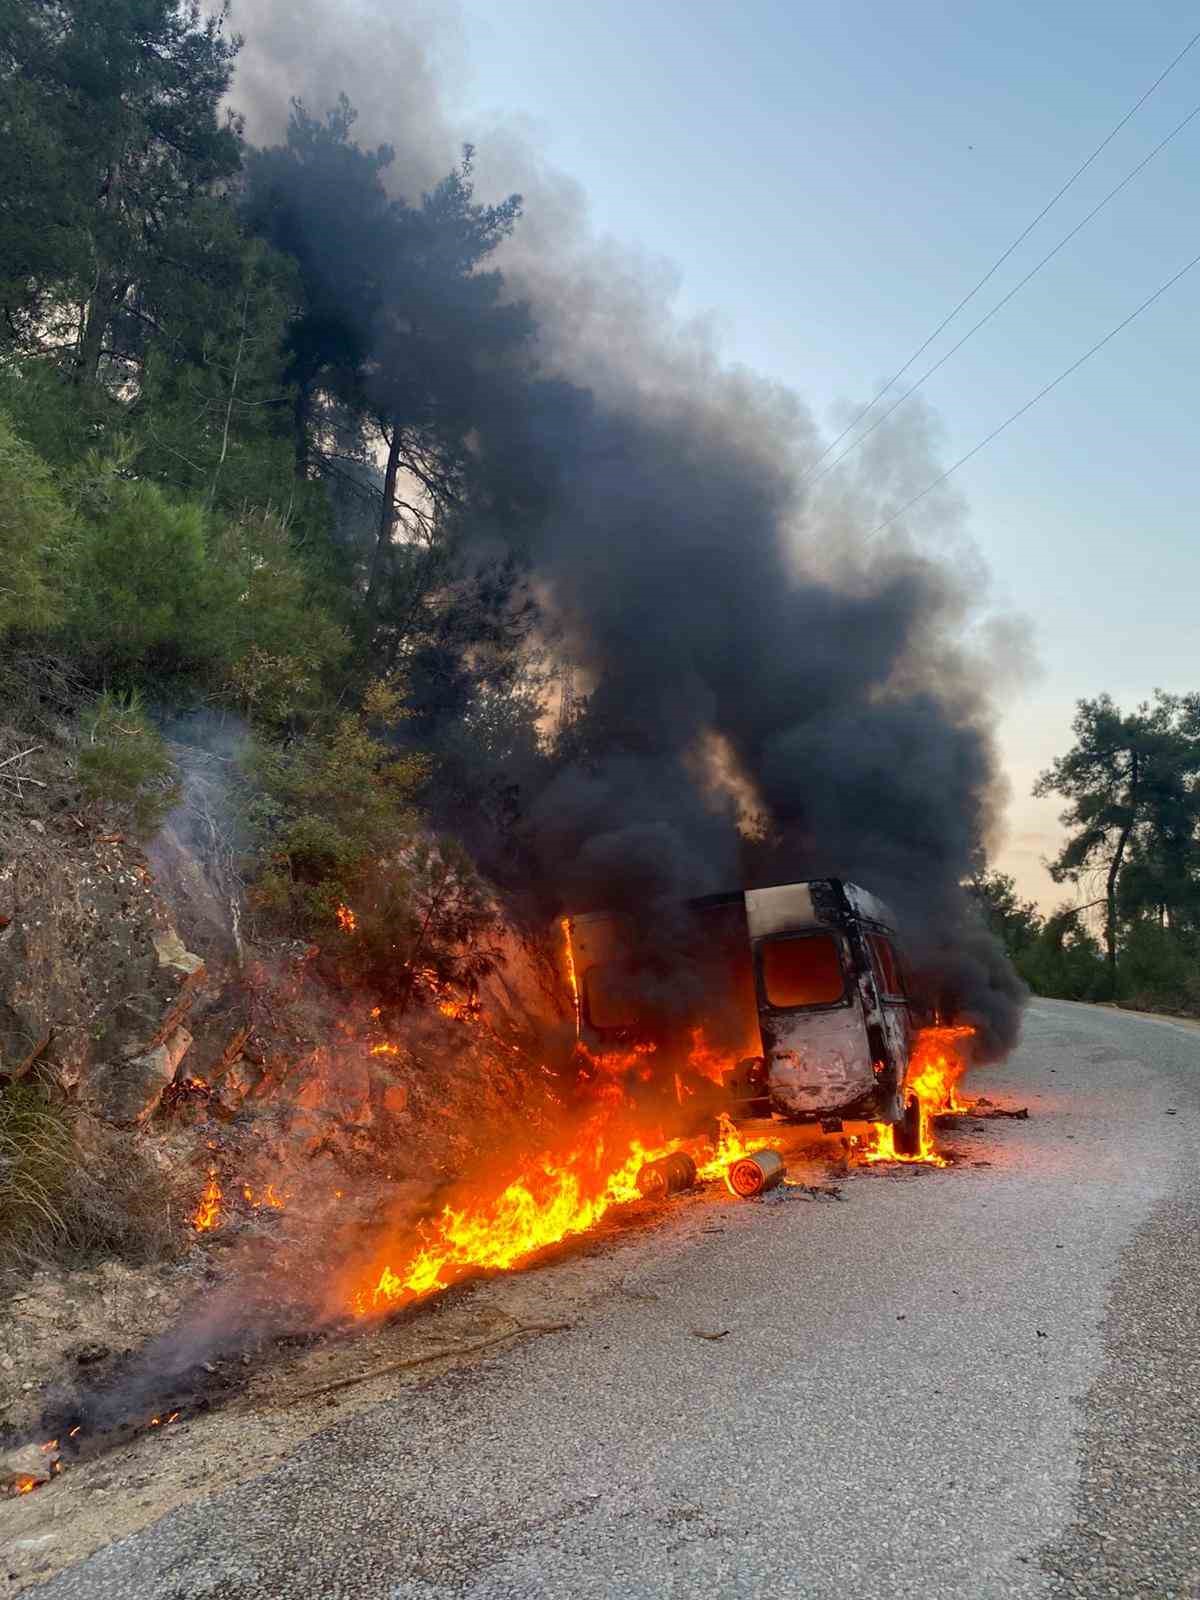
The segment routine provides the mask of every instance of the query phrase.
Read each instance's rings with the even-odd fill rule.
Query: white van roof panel
[[[774,934],[830,925],[820,914],[813,897],[814,882],[818,889],[830,889],[830,880],[815,880],[746,891],[744,895],[750,936],[753,940]],[[849,908],[856,916],[894,928],[895,918],[885,903],[865,889],[846,881],[842,885]]]
[[[816,913],[810,888],[806,882],[745,891],[745,901],[750,938],[754,939],[785,931],[790,931],[809,926],[823,926]]]
[[[857,915],[870,921],[879,922],[890,928],[894,928],[896,924],[895,916],[886,904],[868,891],[847,881],[843,886],[848,901],[852,909]]]

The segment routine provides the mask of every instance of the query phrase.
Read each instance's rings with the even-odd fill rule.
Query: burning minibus
[[[681,1067],[715,1081],[741,1112],[836,1127],[844,1120],[892,1123],[897,1153],[914,1153],[920,1141],[920,1113],[916,1100],[903,1093],[913,1035],[920,1023],[890,910],[868,890],[839,879],[823,879],[708,896],[645,919],[605,911],[570,916],[564,924],[575,993],[578,1042],[588,1063],[641,1058],[640,1077],[681,1081]]]

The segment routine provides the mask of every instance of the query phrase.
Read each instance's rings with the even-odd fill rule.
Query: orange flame
[[[541,1249],[593,1228],[612,1207],[640,1199],[636,1178],[644,1164],[681,1149],[694,1156],[700,1179],[723,1179],[729,1163],[779,1141],[743,1138],[728,1116],[720,1116],[716,1139],[613,1136],[609,1122],[631,1109],[627,1083],[654,1077],[656,1044],[643,1040],[621,1051],[592,1052],[580,1043],[575,1049],[578,1074],[597,1110],[573,1149],[565,1155],[542,1154],[505,1185],[468,1195],[425,1223],[415,1237],[391,1241],[365,1272],[352,1269],[343,1287],[356,1316],[380,1314],[446,1288],[469,1272],[512,1269]],[[695,1030],[689,1067],[720,1086],[735,1061],[725,1061],[709,1048],[700,1029]],[[577,1018],[580,999],[567,919],[562,920],[565,972]],[[391,1054],[396,1047],[385,1044],[372,1046],[373,1054]],[[677,1094],[691,1093],[677,1077]],[[433,973],[425,981],[439,995]]]
[[[907,1086],[934,1115],[965,1110],[965,1106],[957,1099],[956,1088],[969,1064],[967,1051],[962,1047],[976,1032],[971,1026],[942,1026],[923,1029],[919,1032],[906,1078]]]
[[[452,1019],[466,1022],[474,1020],[478,1013],[480,1008],[468,1000],[457,1000],[444,996],[437,1001],[437,1009],[444,1016]]]
[[[263,1189],[256,1200],[253,1190],[250,1186],[244,1185],[242,1193],[247,1203],[258,1208],[267,1207],[281,1210],[285,1208],[285,1199],[279,1196],[276,1191],[273,1182]]]
[[[781,1142],[776,1138],[763,1138],[745,1139],[727,1114],[721,1112],[718,1116],[718,1137],[711,1157],[705,1161],[698,1161],[698,1177],[702,1180],[724,1180],[727,1167],[735,1161],[762,1149],[775,1147]]]
[[[721,1116],[717,1139],[672,1139],[651,1147],[636,1138],[623,1138],[610,1153],[601,1119],[594,1119],[576,1148],[559,1161],[545,1154],[498,1192],[467,1207],[448,1206],[423,1229],[424,1242],[412,1249],[397,1263],[377,1264],[349,1294],[354,1314],[360,1317],[381,1313],[438,1291],[472,1271],[511,1269],[539,1250],[594,1227],[611,1208],[640,1198],[635,1179],[645,1163],[683,1148],[694,1156],[701,1179],[723,1178],[727,1163],[768,1143],[764,1140],[745,1141],[728,1118]]]
[[[192,1218],[192,1224],[196,1231],[200,1232],[213,1230],[220,1224],[222,1192],[217,1176],[216,1167],[210,1168],[208,1180],[197,1209]]]
[[[654,1064],[646,1059],[656,1054],[657,1046],[653,1041],[642,1041],[625,1050],[605,1050],[594,1053],[580,1041],[575,1048],[578,1075],[581,1085],[586,1083],[589,1099],[615,1109],[630,1104],[628,1080],[634,1078],[647,1083],[654,1077]]]
[[[338,924],[341,930],[348,934],[354,934],[358,928],[355,914],[352,909],[343,904],[339,904],[336,908],[335,913]]]
[[[12,1480],[8,1487],[8,1492],[15,1496],[28,1494],[46,1482],[45,1478],[34,1475],[22,1475]],[[60,1442],[57,1437],[42,1443],[39,1448],[44,1455],[54,1455],[54,1459],[49,1464],[50,1476],[56,1476],[62,1472],[62,1464],[56,1454]],[[76,1427],[72,1432],[72,1436],[80,1430]]]
[[[872,1125],[874,1142],[863,1158],[867,1162],[907,1162],[946,1166],[948,1161],[937,1152],[932,1122],[936,1115],[965,1109],[956,1094],[956,1087],[969,1065],[965,1043],[975,1034],[975,1028],[968,1026],[938,1026],[920,1030],[917,1035],[905,1079],[905,1092],[916,1097],[919,1107],[919,1150],[915,1155],[896,1152],[894,1130],[892,1124],[876,1123]]]
[[[580,1000],[576,969],[570,935],[570,926],[569,919],[563,917],[561,924],[564,940],[567,979],[571,994],[574,1011],[577,1019],[579,1015]]]
[[[926,1113],[923,1106],[921,1110],[920,1152],[914,1155],[902,1154],[895,1149],[894,1125],[887,1123],[875,1123],[871,1125],[874,1142],[871,1147],[863,1151],[862,1158],[866,1163],[897,1162],[922,1163],[945,1167],[948,1163],[936,1152]]]
[[[736,1057],[727,1052],[723,1055],[709,1046],[702,1027],[696,1027],[691,1032],[692,1047],[687,1059],[687,1065],[694,1073],[721,1088],[725,1080],[737,1065]]]

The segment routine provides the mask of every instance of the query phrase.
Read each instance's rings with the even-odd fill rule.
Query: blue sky
[[[683,269],[682,310],[715,314],[726,356],[786,382],[828,423],[847,402],[864,402],[928,334],[1200,27],[1191,7],[1163,2],[1131,10],[1078,4],[885,4],[870,0],[816,7],[752,0],[735,5],[679,0],[464,0],[468,110],[529,116],[550,160],[585,185],[596,228],[671,258]],[[1104,690],[1129,703],[1163,688],[1200,688],[1195,628],[1200,556],[1194,533],[1200,268],[954,479],[970,505],[969,529],[992,571],[994,601],[1031,619],[1043,674],[1007,704],[1001,735],[1013,796],[1004,864],[1028,892],[1052,903],[1062,896],[1038,865],[1054,843],[1055,803],[1028,799],[1033,775],[1067,744],[1074,699]],[[943,459],[953,462],[1200,250],[1195,184],[1200,117],[923,389],[944,424]],[[918,374],[1200,101],[1199,44],[913,372]]]

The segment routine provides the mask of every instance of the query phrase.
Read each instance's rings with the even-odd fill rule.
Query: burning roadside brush
[[[446,1288],[467,1275],[519,1266],[540,1250],[592,1229],[613,1208],[653,1194],[673,1194],[699,1181],[723,1180],[731,1163],[769,1145],[768,1139],[745,1140],[727,1116],[719,1117],[715,1137],[676,1138],[649,1145],[632,1136],[616,1137],[599,1112],[581,1133],[575,1146],[563,1155],[544,1154],[526,1163],[519,1175],[497,1190],[477,1181],[410,1237],[388,1241],[365,1268],[359,1266],[341,1288],[356,1318],[384,1314]]]

